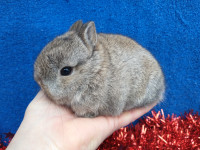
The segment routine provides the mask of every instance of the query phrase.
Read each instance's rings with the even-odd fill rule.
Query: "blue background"
[[[156,106],[156,110],[164,109],[165,114],[170,114],[174,113],[178,115],[193,108],[196,112],[200,110],[200,40],[200,0],[187,1],[183,0],[150,0],[146,1],[136,0],[89,0],[85,1],[71,0],[35,0],[27,1],[1,0],[0,3],[0,97],[0,133],[12,131],[11,132],[15,133],[23,117],[26,108],[29,103],[34,97],[39,90],[39,86],[35,82],[33,78],[33,65],[36,58],[39,53],[44,46],[55,37],[67,31],[70,26],[77,20],[81,19],[85,22],[91,20],[95,21],[98,32],[115,33],[126,35],[134,39],[151,52],[155,56],[162,66],[166,79],[167,87],[166,96],[164,102]]]

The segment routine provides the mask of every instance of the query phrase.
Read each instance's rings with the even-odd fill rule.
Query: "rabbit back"
[[[103,46],[104,50],[108,53],[110,61],[110,70],[111,75],[110,76],[109,83],[110,89],[108,98],[111,102],[111,107],[116,106],[116,110],[117,114],[121,114],[117,111],[122,111],[129,110],[133,108],[140,107],[153,103],[155,101],[162,101],[165,89],[164,76],[160,66],[156,60],[151,54],[150,52],[145,49],[135,41],[127,37],[121,35],[103,34],[99,34],[98,39]]]

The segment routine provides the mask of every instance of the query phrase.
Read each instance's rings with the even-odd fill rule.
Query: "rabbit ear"
[[[74,31],[79,32],[83,24],[82,20],[79,20],[77,21],[71,26],[69,30],[72,31]]]
[[[91,21],[83,25],[79,33],[79,35],[88,48],[92,48],[91,49],[96,45],[97,41],[97,35],[95,25],[93,21]]]

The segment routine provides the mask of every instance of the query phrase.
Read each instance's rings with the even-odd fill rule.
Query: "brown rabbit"
[[[100,115],[118,115],[124,111],[129,110],[133,108],[145,106],[157,101],[158,102],[163,99],[165,88],[164,77],[161,69],[158,63],[152,55],[147,50],[131,39],[122,35],[106,34],[97,34],[94,22],[89,22],[83,25],[82,21],[78,21],[73,24],[68,32],[62,35],[57,37],[44,48],[36,60],[34,67],[34,78],[49,98],[57,104],[66,106],[67,108],[71,108],[77,116],[88,117],[94,117]]]

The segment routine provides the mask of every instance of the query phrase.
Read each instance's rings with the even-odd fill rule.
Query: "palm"
[[[56,105],[49,100],[43,93],[44,92],[39,92],[35,99],[30,103],[26,111],[25,118],[31,119],[33,126],[40,126],[44,130],[46,135],[51,143],[52,143],[61,149],[66,149],[69,145],[73,147],[86,146],[87,150],[89,146],[91,149],[95,148],[108,136],[117,129],[128,124],[144,114],[152,108],[155,104],[151,106],[144,108],[137,109],[127,112],[126,112],[121,115],[117,117],[102,117],[104,116],[93,118],[79,118],[74,115],[70,110]]]

